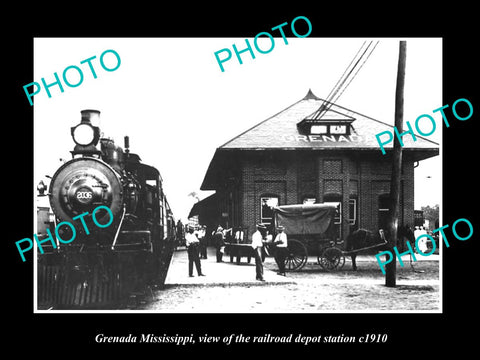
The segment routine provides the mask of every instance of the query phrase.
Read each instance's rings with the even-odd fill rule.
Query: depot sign
[[[353,142],[361,142],[367,139],[363,136],[357,135],[341,135],[337,136],[333,135],[283,135],[283,140],[286,142],[348,142],[346,143]]]

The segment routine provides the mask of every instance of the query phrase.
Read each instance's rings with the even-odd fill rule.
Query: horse
[[[358,229],[347,236],[345,244],[345,253],[351,253],[346,256],[351,256],[352,262],[352,268],[355,272],[357,270],[356,259],[358,252],[370,249],[374,249],[377,251],[382,251],[389,250],[389,245],[382,230],[375,232],[365,229]],[[398,234],[397,238],[401,240],[397,242],[397,247],[402,252],[406,247],[404,239],[405,238],[409,241],[413,248],[415,241],[414,234],[410,226],[407,225],[398,227]]]

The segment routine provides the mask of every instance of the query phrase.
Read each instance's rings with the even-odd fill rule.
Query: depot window
[[[273,209],[274,207],[278,206],[279,202],[279,197],[277,196],[262,196],[260,199],[260,206],[261,222],[267,224],[271,224],[273,221],[273,214],[274,216]]]
[[[336,204],[337,208],[336,213],[334,219],[334,224],[338,225],[342,223],[342,195],[340,194],[325,194],[324,197],[324,203],[329,203]]]
[[[344,123],[332,123],[320,124],[313,122],[307,122],[299,126],[300,131],[302,134],[321,135],[350,135],[351,131],[350,124]]]
[[[357,199],[355,198],[350,198],[349,201],[349,217],[348,221],[350,225],[356,225],[357,217]]]
[[[300,133],[306,135],[350,135],[353,129],[352,123],[355,119],[355,118],[331,109],[326,110],[321,107],[320,109],[305,118],[296,125]]]
[[[329,133],[327,125],[311,125],[310,130],[310,134],[327,134]]]

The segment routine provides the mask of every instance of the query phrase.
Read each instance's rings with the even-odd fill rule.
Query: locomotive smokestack
[[[97,126],[100,118],[100,111],[87,109],[88,110],[82,110],[81,113],[81,123],[93,124],[94,122]]]

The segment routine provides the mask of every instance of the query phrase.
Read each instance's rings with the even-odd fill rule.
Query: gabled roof
[[[278,113],[254,126],[222,145],[217,149],[242,149],[246,150],[265,149],[338,149],[373,150],[381,151],[375,135],[387,130],[393,133],[393,125],[369,117],[332,103],[326,103],[328,110],[321,118],[327,120],[355,119],[352,123],[352,131],[350,135],[303,135],[299,133],[297,124],[314,113],[324,104],[324,100],[315,96],[310,89],[305,97]],[[412,149],[437,149],[438,155],[438,143],[416,135],[417,141],[407,134],[402,138],[405,150]],[[387,150],[393,148],[393,141],[383,147]]]
[[[385,131],[393,132],[394,126],[361,114],[332,103],[326,103],[323,99],[316,97],[310,89],[306,96],[285,109],[240,134],[216,149],[214,156],[205,175],[201,190],[215,190],[216,186],[222,183],[222,168],[230,166],[233,154],[240,155],[260,150],[283,151],[302,150],[325,151],[340,150],[358,153],[360,151],[378,156],[383,158],[381,150],[375,135]],[[351,132],[347,135],[307,135],[301,133],[298,124],[304,120],[312,118],[322,105],[326,105],[327,111],[320,117],[320,121],[337,122],[351,123]],[[417,135],[414,142],[411,135],[406,134],[402,139],[404,144],[403,151],[414,161],[419,161],[439,154],[438,143]],[[393,140],[385,146],[386,152],[385,158],[390,157],[393,149]]]

